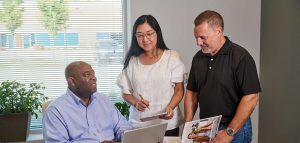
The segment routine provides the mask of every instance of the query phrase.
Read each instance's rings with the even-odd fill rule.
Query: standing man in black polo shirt
[[[259,93],[261,90],[255,63],[251,55],[242,47],[232,42],[223,34],[224,24],[222,16],[217,12],[208,10],[197,16],[194,22],[195,26],[194,31],[194,35],[196,39],[197,46],[199,46],[201,50],[197,52],[193,59],[187,86],[187,90],[184,103],[185,111],[185,122],[192,121],[199,103],[200,111],[200,118],[205,118],[218,115],[222,115],[219,131],[213,142],[216,143],[228,143],[232,142],[239,143],[250,143],[252,139],[252,127],[250,117],[259,99]]]

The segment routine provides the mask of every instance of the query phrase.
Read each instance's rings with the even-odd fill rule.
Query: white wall
[[[210,0],[128,0],[129,16],[128,27],[131,28],[134,22],[141,14],[151,14],[157,19],[161,27],[165,41],[168,47],[177,51],[180,53],[188,72],[190,68],[192,58],[198,50],[195,45],[195,41],[193,35],[193,22],[195,17],[202,12],[209,9],[218,11],[223,16],[225,23],[225,34],[234,42],[246,48],[253,57],[257,65],[258,71],[259,71],[260,41],[260,24],[261,2],[260,0],[228,0],[224,1]],[[258,125],[258,106],[252,116],[254,132],[253,143],[257,143]],[[131,32],[131,29],[128,31]]]

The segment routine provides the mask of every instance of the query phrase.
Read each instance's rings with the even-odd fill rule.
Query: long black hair
[[[131,45],[129,49],[129,50],[126,55],[123,69],[126,69],[132,56],[138,57],[141,53],[145,52],[144,51],[138,44],[136,36],[135,36],[137,29],[138,26],[144,24],[144,23],[148,23],[150,26],[150,27],[154,29],[157,35],[157,48],[163,49],[164,50],[168,50],[168,49],[163,39],[163,38],[162,34],[161,29],[156,19],[151,15],[142,15],[136,20],[134,25],[133,27],[132,36]]]

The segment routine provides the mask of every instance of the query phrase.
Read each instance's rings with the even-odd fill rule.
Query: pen
[[[141,100],[145,100],[144,99],[140,93],[139,95],[141,99]],[[146,107],[150,110],[149,106]]]

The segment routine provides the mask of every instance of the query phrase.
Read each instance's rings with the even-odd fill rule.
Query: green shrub
[[[119,111],[120,111],[122,115],[128,119],[129,115],[129,111],[130,105],[129,106],[126,102],[122,101],[124,102],[119,102],[115,103],[115,105]]]
[[[1,83],[0,88],[0,114],[18,113],[29,112],[31,112],[37,119],[38,115],[37,112],[41,112],[41,107],[42,103],[46,101],[48,98],[40,91],[45,89],[45,87],[40,83],[32,83],[27,87],[19,82],[6,80]]]

